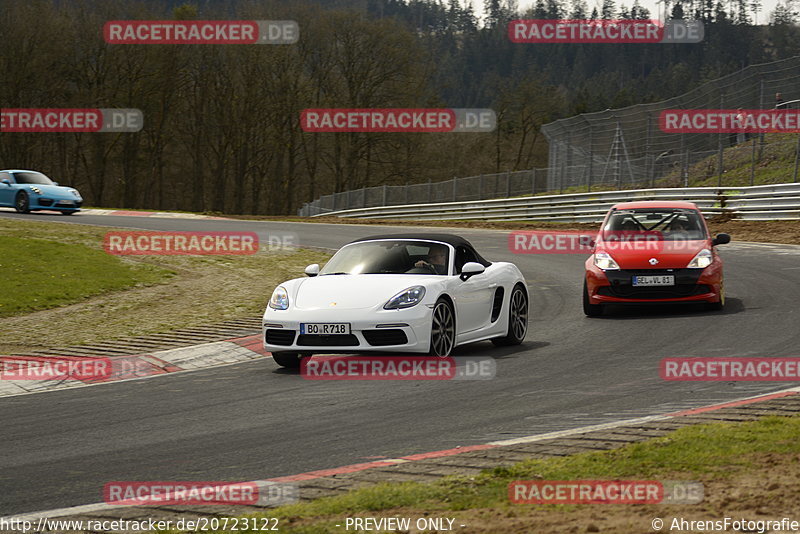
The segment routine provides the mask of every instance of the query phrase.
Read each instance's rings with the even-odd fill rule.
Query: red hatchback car
[[[706,303],[709,308],[719,310],[725,303],[722,261],[714,247],[730,242],[730,235],[722,233],[711,238],[705,220],[695,204],[687,202],[641,201],[621,203],[612,207],[606,216],[594,244],[593,253],[586,261],[583,294],[583,310],[588,317],[602,315],[604,305],[615,303]]]

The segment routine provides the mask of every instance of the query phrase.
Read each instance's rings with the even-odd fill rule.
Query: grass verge
[[[467,524],[459,531],[472,533],[575,532],[650,532],[650,519],[677,514],[697,519],[705,517],[717,519],[740,509],[754,518],[778,517],[796,510],[796,482],[800,469],[800,445],[796,438],[800,431],[800,418],[768,417],[755,422],[690,426],[665,436],[612,451],[582,454],[561,458],[529,460],[509,467],[489,470],[475,477],[449,477],[432,484],[407,483],[383,484],[350,492],[344,495],[281,507],[255,517],[279,517],[282,533],[311,534],[345,531],[341,525],[346,517],[456,517],[456,524]],[[695,505],[522,505],[509,503],[507,489],[511,481],[532,479],[559,480],[599,479],[673,480],[701,481],[705,487],[705,501]]]
[[[3,271],[7,271],[7,259],[37,272],[52,272],[57,277],[47,280],[47,300],[32,302],[24,289],[36,286],[38,276],[14,275],[22,287],[12,290],[6,273],[1,280],[3,294],[10,293],[9,300],[15,300],[18,312],[3,319],[3,336],[0,342],[0,353],[17,352],[71,344],[94,343],[122,337],[164,332],[180,328],[260,315],[273,288],[283,280],[303,276],[303,269],[307,264],[326,261],[328,254],[303,250],[292,252],[263,251],[251,256],[111,256],[102,250],[103,237],[110,229],[67,223],[53,223],[0,219],[0,239],[11,248],[2,252]],[[80,269],[69,265],[63,257],[80,257]],[[37,254],[42,242],[47,243],[45,256]]]
[[[99,250],[83,244],[69,244],[50,240],[0,235],[0,271],[4,274],[0,278],[0,318],[73,303],[96,295],[165,281],[175,274],[171,271],[146,264],[127,264]]]

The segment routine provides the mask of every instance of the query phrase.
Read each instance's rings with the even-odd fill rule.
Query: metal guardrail
[[[729,214],[738,219],[753,220],[800,219],[800,183],[721,188],[714,187],[643,189],[484,200],[373,207],[335,211],[314,216],[335,216],[347,218],[429,220],[465,220],[510,221],[516,220],[566,222],[600,222],[610,207],[619,202],[639,200],[666,200],[695,202],[705,215]]]

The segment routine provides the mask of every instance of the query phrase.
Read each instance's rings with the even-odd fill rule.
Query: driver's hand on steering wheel
[[[414,264],[416,268],[417,267],[424,267],[432,265],[430,264],[424,260],[419,260]]]

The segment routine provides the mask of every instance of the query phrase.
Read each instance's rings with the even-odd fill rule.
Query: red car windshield
[[[649,239],[668,240],[700,240],[708,237],[699,211],[691,209],[652,208],[641,209],[616,210],[609,216],[603,229],[603,240],[622,235],[646,235]]]

